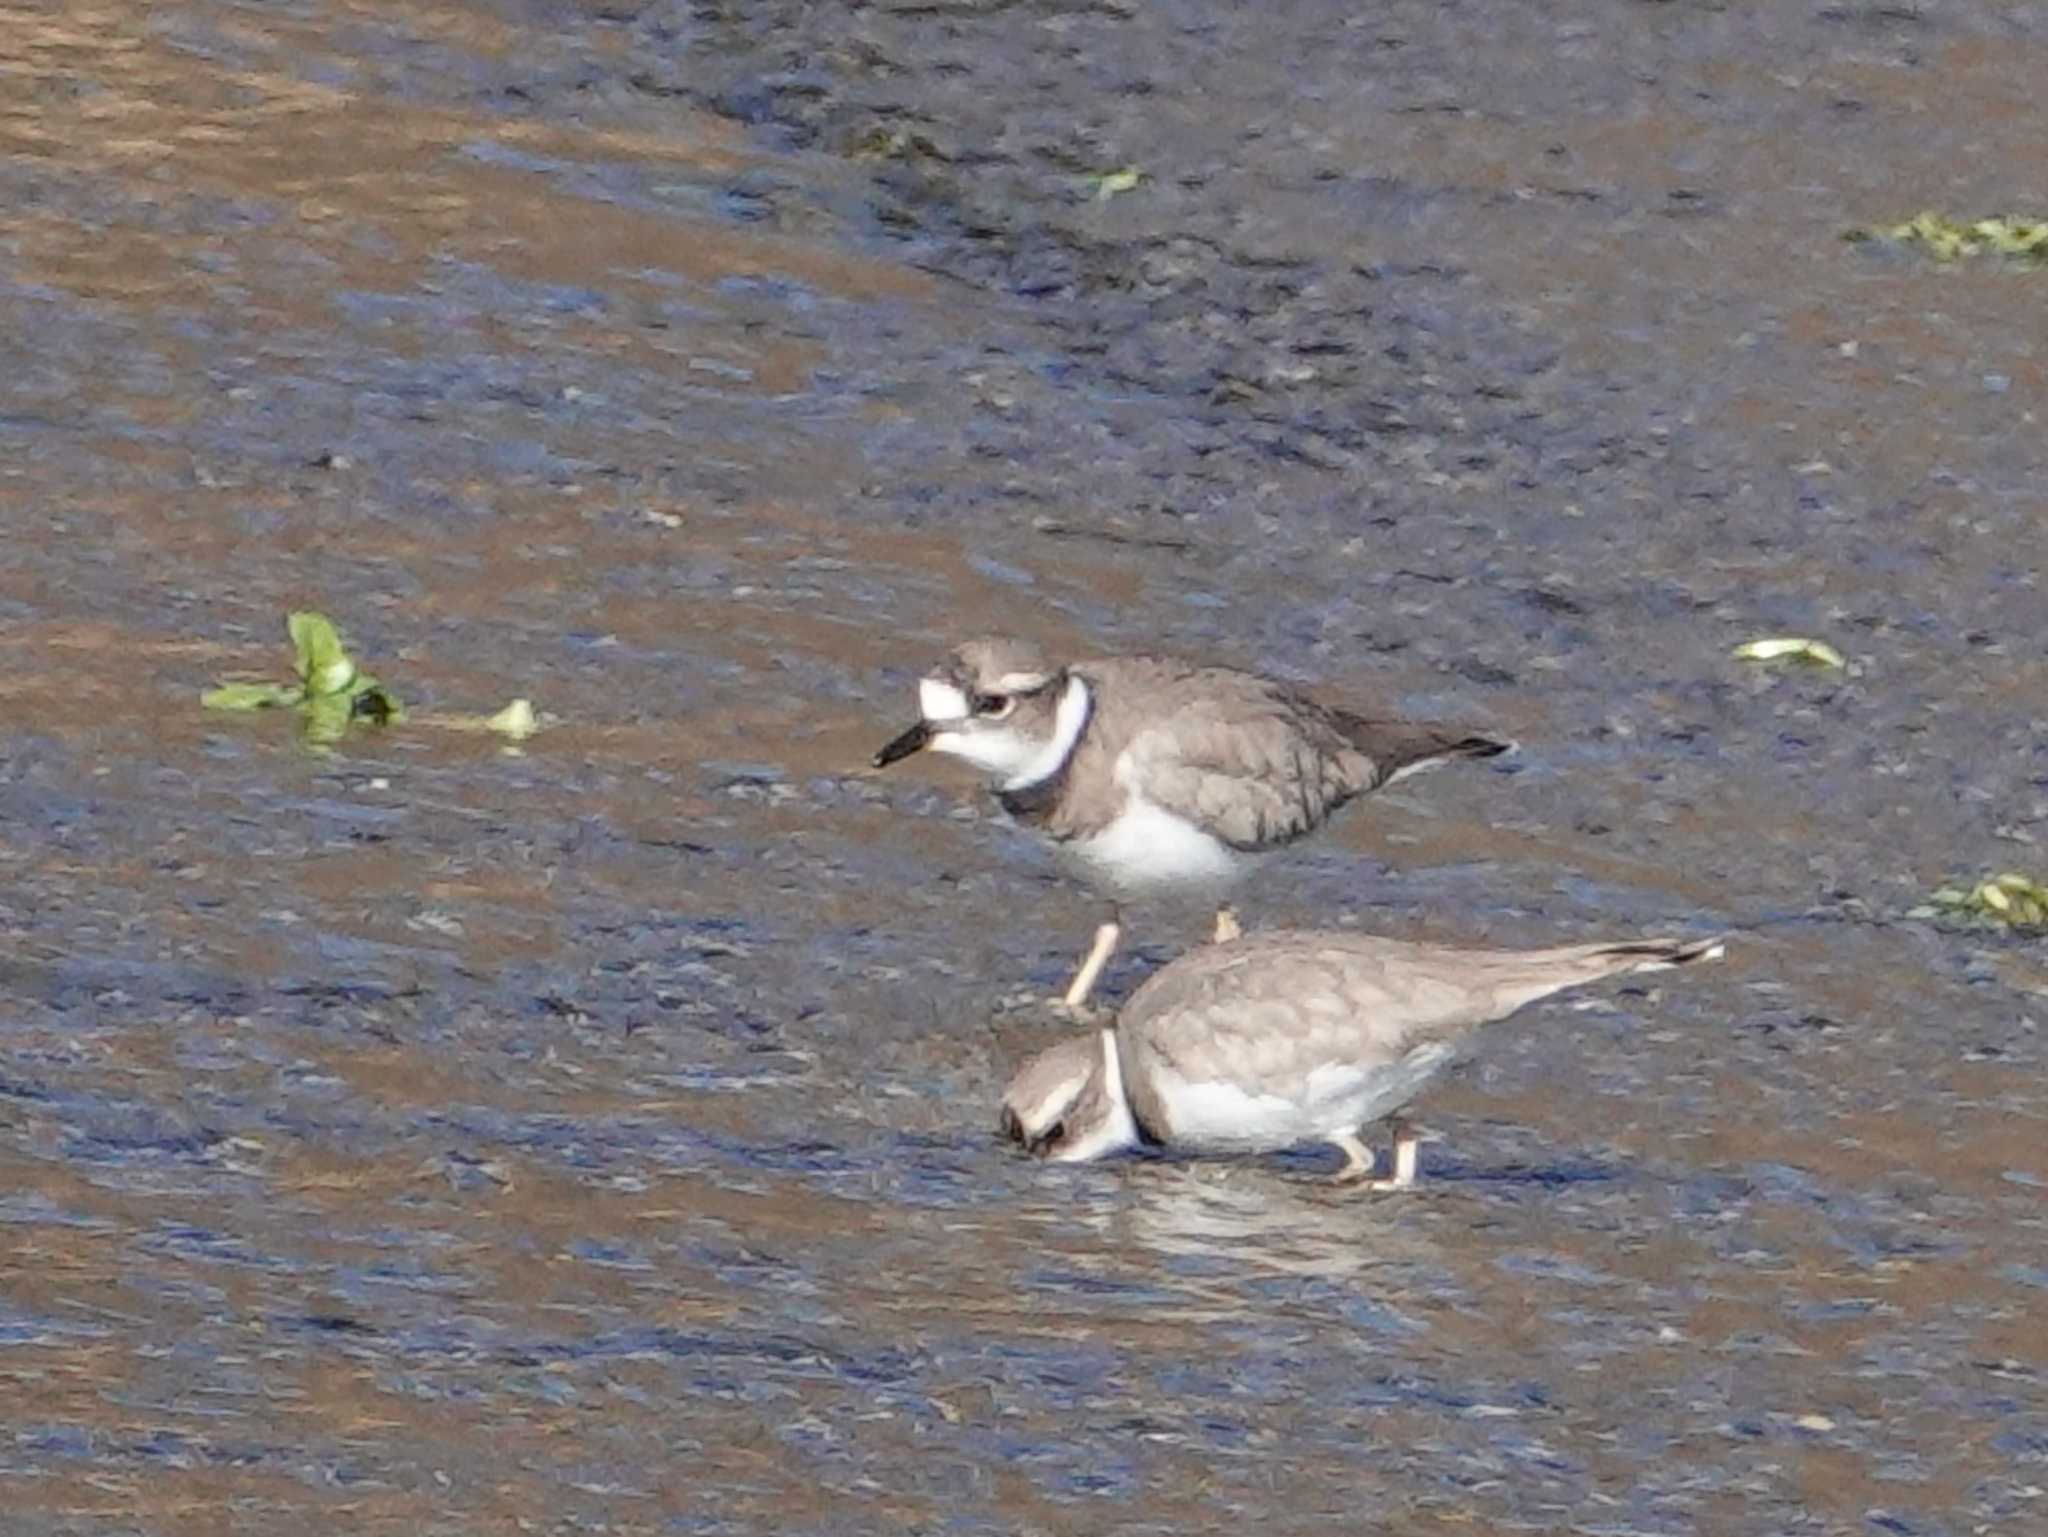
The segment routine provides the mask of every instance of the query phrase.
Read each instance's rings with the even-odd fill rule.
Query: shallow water
[[[2048,1501],[2041,951],[1905,916],[1943,880],[2042,863],[2041,275],[1847,247],[1841,232],[1919,209],[2039,211],[2042,6],[1392,6],[302,4],[0,7],[0,693],[9,727],[0,757],[0,1501],[11,1533],[986,1532],[1398,1529],[1680,1534],[2023,1531]],[[1519,758],[1401,785],[1253,883],[1246,917],[1510,944],[1662,928],[1739,934],[1725,967],[1531,1009],[1429,1101],[1422,1192],[1367,1200],[1315,1184],[1328,1157],[1043,1169],[990,1133],[1003,1074],[1043,1036],[1000,1001],[1057,985],[1099,914],[950,767],[866,768],[938,648],[990,627],[1074,649],[1179,648],[1515,735]],[[200,687],[286,668],[281,615],[326,609],[417,719],[310,753],[284,718],[202,714]],[[492,709],[521,694],[560,719],[518,755],[421,717]],[[1823,634],[1853,657],[1848,676],[1736,664],[1737,641]],[[1119,993],[1193,936],[1170,915],[1145,921],[1109,978]],[[1091,179],[1130,164],[1145,180],[1104,200]]]

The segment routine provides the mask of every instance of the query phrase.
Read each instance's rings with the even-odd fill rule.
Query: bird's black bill
[[[921,720],[884,745],[873,757],[873,766],[877,768],[885,767],[919,751],[928,745],[933,731],[928,721]]]

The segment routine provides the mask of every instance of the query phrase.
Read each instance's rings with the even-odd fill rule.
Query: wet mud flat
[[[1842,231],[1912,214],[2040,208],[2038,7],[1626,6],[1600,13],[1477,6],[0,6],[0,1244],[0,1504],[8,1533],[993,1531],[1328,1529],[1919,1534],[2027,1530],[2048,1486],[2040,944],[1907,916],[1942,881],[2042,863],[2039,274],[1844,246]],[[1184,649],[1518,737],[1517,760],[1404,785],[1254,883],[1246,918],[1510,945],[1664,928],[1738,936],[1717,972],[1532,1010],[1430,1101],[1421,1193],[1365,1200],[1317,1185],[1325,1157],[1043,1169],[993,1139],[1001,1077],[1035,1040],[1008,996],[1056,987],[1097,912],[955,772],[866,770],[931,655],[970,628],[1018,630],[1060,648]],[[282,614],[318,606],[422,715],[532,698],[561,722],[522,747],[409,724],[308,752],[285,718],[204,715],[200,687],[278,666]],[[1728,652],[1766,633],[1829,638],[1847,670],[1756,668]],[[1158,915],[1111,971],[1117,994],[1193,937]]]

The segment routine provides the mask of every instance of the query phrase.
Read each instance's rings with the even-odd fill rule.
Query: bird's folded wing
[[[1139,732],[1126,747],[1126,782],[1159,807],[1192,822],[1237,849],[1254,850],[1291,842],[1318,827],[1357,787],[1349,781],[1344,742],[1325,724],[1276,698],[1268,702],[1240,701],[1238,710],[1228,712],[1192,702],[1163,723]]]

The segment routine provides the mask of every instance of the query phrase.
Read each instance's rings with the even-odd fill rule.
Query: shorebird
[[[1398,1114],[1462,1053],[1472,1032],[1554,992],[1614,975],[1671,968],[1722,956],[1725,941],[1649,938],[1531,950],[1472,949],[1408,943],[1345,932],[1275,930],[1190,951],[1153,975],[1127,1000],[1113,1027],[1063,1041],[1032,1058],[1015,1074],[1004,1095],[1001,1123],[1006,1134],[1037,1156],[1058,1161],[1086,1161],[1146,1143],[1200,1152],[1260,1152],[1327,1140],[1346,1155],[1337,1181],[1374,1189],[1405,1189],[1415,1182],[1420,1133]],[[1377,1121],[1391,1122],[1394,1160],[1390,1176],[1374,1179],[1375,1156],[1360,1134]]]
[[[1513,744],[1461,729],[1375,717],[1321,703],[1300,688],[1253,673],[1158,656],[1122,656],[1057,665],[1028,642],[990,637],[963,644],[919,684],[920,719],[874,755],[879,769],[926,748],[960,757],[986,772],[1006,813],[1044,838],[1085,881],[1116,903],[1161,889],[1194,889],[1221,897],[1259,858],[1317,830],[1348,801],[1441,762],[1498,755]],[[1063,1000],[1070,1009],[1083,1004],[1121,936],[1119,919],[1101,925]],[[1217,940],[1236,937],[1236,917],[1224,906],[1217,916]]]

